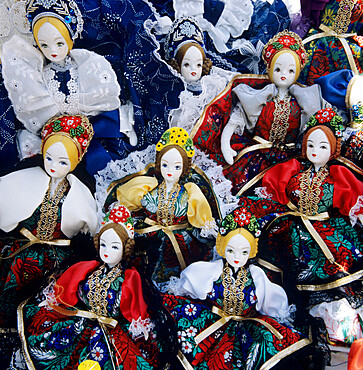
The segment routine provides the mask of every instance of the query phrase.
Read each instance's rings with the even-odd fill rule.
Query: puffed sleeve
[[[270,100],[277,94],[277,90],[274,84],[269,84],[262,89],[255,89],[247,85],[242,83],[237,86],[232,90],[237,96],[242,107],[245,113],[247,118],[246,127],[249,131],[253,130],[255,126],[263,108],[268,100]]]
[[[250,269],[253,280],[256,288],[256,292],[257,300],[256,307],[257,311],[264,315],[267,315],[275,318],[282,323],[290,321],[290,313],[294,310],[294,306],[289,306],[287,297],[286,293],[282,287],[270,281],[262,269],[254,265],[250,265]]]
[[[86,279],[87,275],[96,269],[101,264],[97,261],[83,261],[73,265],[64,272],[61,276],[56,282],[54,289],[57,301],[67,306],[73,306],[77,304],[78,300],[77,292],[80,282]]]
[[[200,228],[208,223],[213,222],[214,220],[210,206],[206,198],[200,189],[196,184],[192,183],[186,183],[185,188],[187,191],[189,197],[188,204],[188,209],[187,213],[188,219],[191,225],[195,227]]]
[[[16,35],[3,45],[2,64],[2,72],[5,86],[14,107],[14,111],[17,117],[30,132],[37,134],[49,118],[59,113],[59,109],[55,103],[46,86],[42,76],[44,60],[42,53],[20,37]]]
[[[276,165],[266,172],[263,178],[262,182],[262,186],[266,188],[266,192],[271,195],[273,200],[285,205],[289,202],[286,192],[286,188],[290,180],[296,173],[300,172],[302,166],[300,162],[295,159],[288,160],[290,161],[282,163]]]
[[[118,187],[117,192],[117,198],[119,202],[128,208],[131,212],[139,210],[141,207],[141,201],[145,194],[149,192],[155,188],[158,184],[156,178],[147,176],[137,176],[126,183]]]
[[[149,332],[152,327],[150,319],[147,310],[147,305],[144,299],[141,278],[139,274],[135,268],[125,270],[125,278],[122,287],[120,307],[122,315],[131,323],[129,330],[135,339],[142,334],[147,338]]]
[[[343,166],[339,165],[331,165],[330,168],[330,173],[334,180],[333,206],[338,208],[343,215],[349,215],[352,208],[356,206],[359,198],[363,196],[363,183],[356,178],[351,171]],[[358,214],[362,214],[363,212],[362,206],[359,206],[356,212]]]

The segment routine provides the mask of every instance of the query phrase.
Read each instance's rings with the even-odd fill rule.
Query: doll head
[[[313,163],[318,160],[322,162],[326,161],[325,164],[330,160],[337,158],[340,154],[341,148],[341,139],[343,128],[342,119],[332,108],[327,108],[318,111],[310,118],[307,127],[307,131],[303,138],[302,147],[302,153],[303,157],[307,158]],[[329,156],[326,160],[325,156]],[[318,150],[318,153],[313,151]],[[319,153],[319,159],[317,157]]]
[[[60,168],[64,166],[60,162],[64,161],[67,155],[70,167],[68,172],[73,171],[83,157],[93,136],[93,129],[86,116],[78,116],[61,116],[51,118],[44,126],[41,133],[42,141],[42,152],[45,164],[45,168],[49,175],[53,177],[50,164],[53,160],[59,162]],[[47,167],[50,171],[50,174],[47,170]]]
[[[271,81],[276,84],[280,83],[279,74],[274,75],[274,71],[282,66],[287,69],[287,73],[292,75],[290,69],[294,69],[294,77],[291,84],[295,82],[298,78],[302,69],[306,63],[306,53],[301,38],[293,32],[285,30],[275,35],[265,46],[262,52],[262,57],[266,65],[268,74]],[[282,58],[282,54],[288,54]],[[276,68],[274,67],[277,62]]]
[[[237,268],[245,265],[248,259],[257,256],[258,237],[260,234],[260,227],[255,216],[251,214],[248,210],[243,207],[239,207],[229,214],[222,220],[216,242],[216,250],[219,255],[226,258],[228,263],[233,267]]]
[[[156,170],[160,172],[165,180],[173,176],[168,176],[168,165],[174,166],[175,176],[179,172],[179,178],[188,174],[191,166],[191,159],[194,154],[194,148],[193,143],[187,132],[181,128],[173,127],[164,132],[156,147],[156,155],[155,166]],[[175,167],[182,165],[181,171],[176,169]]]
[[[170,65],[180,73],[185,79],[189,83],[198,81],[202,76],[207,75],[212,67],[212,63],[210,59],[206,57],[204,50],[198,43],[194,42],[188,42],[190,43],[183,44],[178,50],[176,54],[175,59],[171,59],[169,62]]]
[[[34,38],[39,48],[44,55],[49,61],[58,62],[58,63],[64,60],[70,51],[73,47],[73,41],[67,28],[64,23],[60,20],[54,17],[41,17],[35,24],[33,28],[33,32]]]
[[[196,20],[190,17],[183,17],[176,20],[173,24],[171,31],[167,34],[165,42],[165,57],[169,64],[176,70],[183,75],[187,82],[194,82],[199,80],[201,76],[208,74],[212,66],[212,63],[210,59],[206,57],[204,49],[203,37],[203,33]],[[197,70],[201,73],[197,79],[197,74],[192,77],[187,72],[186,68],[183,67],[183,62],[184,58],[191,60],[195,63],[199,64],[201,60],[202,66]],[[185,63],[190,63],[190,61],[185,61]]]
[[[123,260],[129,262],[134,250],[134,233],[133,222],[130,211],[124,206],[117,203],[114,203],[111,207],[109,212],[104,217],[100,231],[94,236],[94,243],[96,248],[99,252],[101,260],[111,267],[113,267]]]
[[[39,47],[38,39],[40,30],[43,25],[47,23],[55,27],[66,41],[69,50],[71,50],[73,45],[73,41],[80,35],[83,30],[83,22],[82,15],[75,1],[73,0],[54,0],[50,1],[46,0],[27,0],[26,5],[26,9],[27,17],[30,23],[33,34],[36,41]]]

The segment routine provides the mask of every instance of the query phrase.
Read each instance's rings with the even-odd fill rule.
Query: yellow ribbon
[[[41,240],[39,239],[35,236],[28,230],[26,228],[22,228],[19,232],[29,240],[29,242],[24,245],[16,251],[10,255],[6,257],[0,257],[0,259],[7,259],[11,258],[15,256],[32,245],[35,244],[45,244],[59,246],[69,246],[71,242],[69,239],[46,240]]]
[[[253,151],[258,150],[271,148],[273,146],[273,142],[266,140],[261,137],[257,135],[253,136],[253,140],[257,142],[259,144],[255,144],[248,147],[239,152],[237,156],[235,157],[234,162],[235,163],[243,156],[247,153]],[[285,144],[287,147],[292,149],[296,146],[295,145],[294,143]],[[222,168],[226,169],[230,167],[230,165],[227,165]]]
[[[240,321],[245,321],[249,320],[258,322],[264,326],[274,335],[280,340],[283,338],[283,335],[269,323],[261,319],[249,317],[245,317],[234,315],[229,315],[219,308],[213,305],[212,312],[222,317],[221,318],[199,334],[195,338],[195,342],[197,345],[225,324],[231,320]]]
[[[183,271],[186,267],[186,264],[178,243],[173,232],[173,231],[187,228],[189,224],[188,222],[183,223],[174,225],[166,226],[160,224],[153,220],[146,218],[144,222],[151,226],[146,228],[140,229],[135,229],[135,232],[140,233],[138,234],[148,233],[156,231],[161,230],[168,236],[171,242],[175,252],[180,266]]]
[[[351,50],[346,40],[346,38],[355,36],[358,34],[354,33],[347,33],[339,34],[332,29],[327,26],[323,24],[321,24],[319,28],[324,32],[316,34],[310,36],[303,40],[303,44],[306,44],[313,40],[319,39],[325,37],[337,37],[340,41],[341,42],[346,53],[349,64],[351,69],[354,73],[355,74],[359,74],[358,70],[354,61],[354,58]]]
[[[93,320],[97,320],[99,323],[104,325],[108,327],[114,328],[117,326],[118,322],[117,320],[103,316],[100,316],[94,313],[89,311],[79,310],[78,309],[72,310],[65,309],[61,307],[54,305],[50,305],[51,308],[59,313],[64,315],[67,316],[72,316],[81,317]]]

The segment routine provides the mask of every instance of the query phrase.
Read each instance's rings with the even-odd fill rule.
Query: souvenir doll
[[[186,86],[185,90],[181,92],[179,96],[180,102],[179,108],[171,111],[169,118],[170,125],[184,128],[189,134],[193,128],[195,123],[201,115],[206,105],[225,88],[228,83],[235,74],[217,67],[212,67],[212,63],[210,59],[206,57],[203,39],[203,33],[198,24],[193,18],[183,17],[174,22],[172,29],[166,36],[165,47],[165,56],[168,62],[175,71],[181,74],[185,82]]]
[[[181,347],[180,359],[188,364],[187,369],[234,369],[238,368],[249,369],[268,369],[310,343],[309,339],[291,326],[293,307],[288,305],[287,294],[280,286],[271,282],[260,267],[252,262],[257,253],[258,236],[260,232],[260,226],[257,218],[241,206],[222,221],[216,244],[217,252],[222,258],[209,262],[195,262],[182,271],[179,280],[174,278],[169,285],[169,290],[182,296],[164,295],[164,303],[175,319],[179,331],[178,336]]]
[[[44,277],[58,267],[62,266],[72,254],[71,238],[80,232],[94,234],[97,222],[95,201],[90,191],[80,180],[71,173],[80,161],[86,151],[93,134],[92,127],[85,116],[64,116],[49,121],[42,131],[42,150],[44,161],[44,169],[36,167],[18,170],[0,178],[0,227],[2,232],[0,241],[1,249],[1,291],[0,295],[1,319],[1,325],[6,326],[14,324],[16,307],[20,300],[42,281]],[[73,129],[74,135],[70,134]]]
[[[193,139],[197,147],[207,150],[218,162],[225,166],[225,176],[232,181],[234,194],[243,189],[247,182],[270,166],[294,154],[294,145],[302,128],[312,114],[323,107],[325,103],[322,99],[319,86],[303,87],[295,84],[301,70],[305,66],[306,54],[299,36],[289,31],[283,31],[275,36],[264,47],[262,55],[268,69],[268,76],[271,82],[262,88],[256,88],[249,86],[248,80],[244,83],[240,83],[232,89],[232,93],[237,99],[237,109],[231,111],[229,119],[225,126],[220,126],[223,119],[218,111],[214,112],[212,106],[210,114],[206,113],[201,119],[192,135],[196,133]],[[214,135],[215,130],[221,131],[221,135]],[[221,144],[211,142],[219,139]],[[219,99],[229,98],[224,95]]]
[[[117,157],[117,151],[111,149],[117,145],[117,140],[123,136],[122,131],[130,134],[130,138],[137,139],[132,127],[126,117],[130,117],[126,111],[130,105],[120,106],[120,88],[116,75],[108,61],[102,56],[85,49],[73,49],[73,43],[83,30],[83,19],[77,5],[73,0],[52,2],[33,0],[29,0],[26,5],[27,16],[30,22],[33,35],[37,46],[33,46],[23,39],[16,35],[3,46],[2,63],[2,70],[6,89],[13,104],[16,116],[26,129],[36,136],[45,124],[52,116],[63,114],[83,114],[90,118],[95,131],[95,137],[86,156],[86,162],[87,170],[92,174],[103,168],[112,157]]]
[[[331,162],[340,154],[342,125],[342,119],[331,107],[319,111],[311,117],[307,126],[308,130],[304,136],[302,146],[302,154],[305,159],[301,161],[293,159],[275,166],[266,173],[262,181],[263,188],[258,193],[266,199],[259,199],[255,197],[240,198],[240,204],[247,207],[259,217],[268,215],[273,219],[266,233],[266,243],[261,243],[260,257],[283,271],[284,281],[294,287],[291,291],[298,295],[312,316],[323,318],[328,332],[330,341],[350,344],[354,339],[362,336],[358,315],[363,305],[360,280],[362,276],[363,246],[359,225],[362,221],[363,184],[345,167]]]
[[[363,22],[363,4],[362,0],[329,0],[322,11],[318,20],[314,20],[311,28],[304,38],[304,43],[307,53],[307,65],[300,75],[299,82],[309,85],[313,84],[317,78],[338,70],[345,69],[350,69],[356,74],[362,74],[363,56],[362,50],[363,42],[362,38]]]
[[[88,361],[102,369],[154,369],[158,364],[158,344],[153,333],[153,325],[148,312],[148,306],[145,301],[140,274],[134,267],[129,268],[128,264],[133,256],[134,242],[133,220],[127,207],[115,203],[105,216],[100,229],[94,238],[101,262],[95,260],[79,262],[69,268],[40,294],[28,302],[23,302],[19,307],[19,331],[23,346],[23,354],[29,367],[39,369],[63,369],[68,368],[77,369],[87,369]]]
[[[363,77],[360,75],[356,75],[349,69],[338,70],[318,78],[316,81],[321,87],[323,97],[330,103],[340,109],[341,115],[345,114],[345,118],[348,124],[346,129],[343,134],[341,155],[346,159],[352,161],[362,169],[363,151],[363,99]],[[362,170],[359,172],[362,174]]]
[[[156,147],[155,171],[154,176],[145,176],[137,175],[128,181],[115,187],[118,201],[130,209],[137,221],[136,226],[136,232],[146,238],[146,252],[151,260],[152,280],[157,283],[160,289],[170,276],[177,276],[189,264],[199,259],[211,258],[212,244],[212,237],[215,232],[215,222],[209,202],[199,187],[186,176],[191,169],[191,160],[194,154],[193,144],[186,131],[181,128],[171,128],[164,133]],[[149,244],[155,237],[160,238],[155,247]]]

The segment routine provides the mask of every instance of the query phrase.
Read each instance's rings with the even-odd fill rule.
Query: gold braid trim
[[[336,17],[332,26],[332,28],[337,34],[341,34],[347,32],[351,20],[352,12],[352,11],[357,1],[358,0],[341,0],[339,4],[339,9],[338,9]]]
[[[329,170],[327,169],[327,165],[321,167],[314,177],[310,180],[312,173],[312,166],[307,170],[302,173],[300,179],[300,187],[301,191],[299,197],[298,205],[299,211],[305,215],[309,216],[318,214],[318,207],[320,200],[321,188],[322,184],[326,178],[329,174]]]
[[[40,217],[38,221],[37,230],[37,236],[40,240],[47,241],[53,239],[53,235],[57,221],[59,207],[58,205],[62,198],[63,198],[64,194],[68,187],[68,182],[65,177],[58,185],[52,198],[50,188],[50,184],[41,205],[40,212]]]
[[[281,100],[279,96],[274,97],[273,101],[275,105],[275,109],[273,114],[274,118],[270,131],[269,140],[271,142],[277,142],[284,143],[289,125],[289,118],[291,110],[290,105],[291,95],[287,92],[286,96]]]
[[[175,204],[181,188],[177,182],[173,184],[173,186],[167,196],[166,186],[165,179],[161,184],[159,188],[158,194],[159,196],[158,200],[157,219],[158,223],[164,226],[169,226],[173,224],[173,220],[175,212]]]
[[[87,295],[91,309],[91,312],[99,316],[107,316],[108,313],[107,308],[107,298],[108,290],[112,282],[123,273],[120,264],[118,264],[111,269],[104,277],[100,277],[104,269],[105,265],[104,265],[91,274],[88,280],[89,287],[89,291]]]
[[[243,266],[239,270],[234,285],[231,277],[231,270],[227,262],[226,263],[222,275],[222,283],[224,288],[223,311],[231,315],[235,315],[239,316],[242,314],[243,310],[244,295],[243,290],[248,279],[247,275],[247,271]]]

